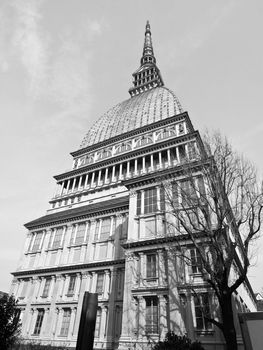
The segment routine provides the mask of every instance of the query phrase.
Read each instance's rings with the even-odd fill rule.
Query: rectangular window
[[[78,224],[75,240],[74,244],[82,244],[84,242],[86,226],[86,223],[80,223],[82,224]]]
[[[141,213],[141,192],[139,192],[141,191],[137,192],[137,215],[140,215]]]
[[[207,320],[207,318],[211,318],[210,306],[209,305],[208,293],[200,293],[194,296],[195,313],[196,325],[197,330],[210,330],[212,327],[211,323]]]
[[[101,294],[103,293],[103,289],[104,277],[104,273],[98,273],[97,278],[96,293]]]
[[[123,239],[127,238],[128,228],[128,217],[124,217],[123,220],[121,228],[121,239]]]
[[[35,234],[35,237],[33,245],[31,248],[31,251],[36,251],[40,249],[41,240],[43,235],[43,232],[39,232]]]
[[[100,329],[101,319],[101,308],[98,308],[96,318],[95,332],[94,335],[95,338],[99,338]]]
[[[38,310],[38,312],[35,326],[33,334],[35,335],[39,335],[41,330],[42,325],[44,316],[44,311],[45,310],[42,309]]]
[[[108,243],[102,243],[104,244],[100,244],[99,249],[99,258],[100,260],[103,259],[107,258],[107,253]]]
[[[42,297],[48,297],[48,295],[50,287],[51,282],[51,278],[46,278],[46,279],[42,295]]]
[[[63,317],[62,322],[60,334],[60,336],[67,336],[68,334],[69,327],[70,323],[71,313],[71,309],[64,309]]]
[[[152,188],[144,191],[144,214],[153,213],[157,211],[157,190],[156,188]]]
[[[197,200],[197,195],[194,184],[194,179],[191,180],[187,180],[181,181],[180,186],[182,202],[183,207],[184,206],[192,206],[196,204]]]
[[[147,254],[146,259],[147,257],[147,270],[146,277],[149,278],[155,278],[157,277],[156,260],[156,254]]]
[[[192,273],[200,273],[201,271],[202,262],[200,254],[198,250],[196,249],[190,249],[191,265]]]
[[[104,219],[102,220],[100,236],[100,240],[103,240],[108,239],[108,238],[110,234],[111,222],[111,218],[106,218],[108,219]]]
[[[55,235],[52,246],[53,249],[59,248],[61,246],[62,242],[63,228],[61,227],[56,230]]]
[[[28,280],[24,280],[23,283],[22,292],[21,290],[20,298],[25,298],[26,293],[29,283],[29,281]]]
[[[146,333],[152,333],[150,334],[157,333],[158,333],[158,302],[157,297],[147,297],[146,300],[146,320],[145,318],[146,323],[145,327]]]
[[[80,260],[80,256],[81,250],[80,248],[76,248],[75,250],[74,248],[73,261],[74,262],[79,262]]]
[[[76,276],[73,275],[71,276],[70,277],[68,291],[67,295],[68,294],[70,295],[74,294],[75,284],[76,280]]]

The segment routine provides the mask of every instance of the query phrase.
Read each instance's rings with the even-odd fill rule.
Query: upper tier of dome
[[[126,100],[118,104],[112,108],[96,121],[84,138],[79,148],[84,148],[103,141],[110,138],[158,121],[182,113],[182,108],[175,94],[170,90],[162,86],[163,87],[156,87]]]

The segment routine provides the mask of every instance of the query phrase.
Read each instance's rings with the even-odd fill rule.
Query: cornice
[[[24,271],[18,271],[12,272],[12,275],[16,277],[26,276],[33,275],[40,275],[53,274],[57,273],[60,274],[61,272],[70,271],[74,271],[78,272],[83,269],[91,269],[110,266],[119,265],[125,265],[125,259],[117,259],[119,260],[105,261],[101,262],[89,263],[77,265],[71,265],[55,267],[39,269],[35,269]]]
[[[124,196],[109,200],[84,206],[55,213],[46,215],[30,222],[26,223],[24,226],[28,229],[36,229],[57,224],[55,225],[66,223],[72,221],[83,219],[96,216],[103,213],[107,214],[118,211],[128,210],[129,204],[129,196]]]
[[[199,141],[200,137],[198,131],[194,131],[189,133],[173,138],[168,139],[161,142],[151,144],[145,147],[136,149],[130,152],[110,158],[106,160],[82,167],[77,169],[73,169],[64,173],[53,176],[57,181],[64,180],[71,178],[77,175],[82,175],[88,172],[99,170],[104,167],[110,166],[111,165],[115,165],[121,162],[131,160],[138,156],[142,156],[147,154],[156,150],[161,150],[180,143],[188,141],[195,136]]]
[[[99,148],[107,146],[112,143],[114,143],[139,134],[148,131],[152,130],[158,127],[164,126],[173,122],[182,120],[185,118],[188,120],[189,124],[192,129],[193,132],[194,130],[187,111],[184,112],[173,116],[142,127],[116,136],[103,141],[93,145],[71,152],[70,154],[74,157],[84,154],[87,152],[93,151]]]

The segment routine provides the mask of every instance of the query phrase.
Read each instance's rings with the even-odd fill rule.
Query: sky
[[[219,130],[229,138],[235,148],[256,164],[260,177],[263,171],[262,153],[263,143],[262,93],[263,89],[263,54],[262,41],[263,23],[262,19],[263,1],[229,0],[184,0],[155,0],[103,0],[0,0],[0,115],[1,119],[0,138],[1,171],[0,212],[0,290],[9,291],[11,280],[11,272],[16,270],[18,260],[21,255],[27,232],[23,224],[44,215],[55,188],[53,176],[71,168],[71,157],[69,153],[78,149],[82,140],[94,121],[111,107],[129,97],[128,91],[132,83],[132,73],[138,68],[142,50],[146,20],[150,21],[155,54],[165,85],[175,92],[183,107],[188,112],[194,126],[198,130]],[[260,291],[263,286],[263,238],[256,243],[257,256],[253,260],[253,267],[248,273],[254,291]]]

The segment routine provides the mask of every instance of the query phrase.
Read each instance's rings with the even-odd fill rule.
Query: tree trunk
[[[238,349],[237,342],[236,331],[234,323],[234,318],[232,304],[232,295],[227,293],[221,297],[220,300],[221,312],[223,327],[223,332],[226,343],[226,349],[229,350],[236,350]]]

